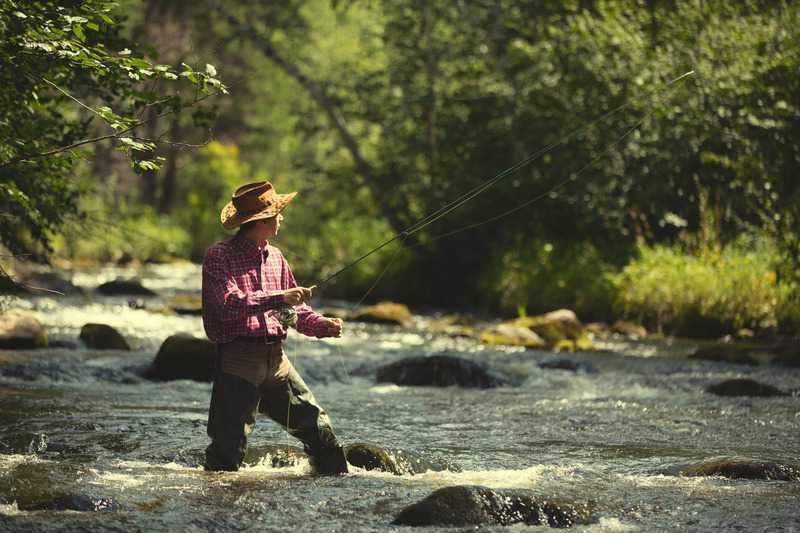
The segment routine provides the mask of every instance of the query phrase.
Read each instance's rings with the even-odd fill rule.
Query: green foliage
[[[589,241],[567,242],[548,242],[534,240],[515,243],[493,257],[490,273],[482,284],[484,291],[507,312],[515,312],[522,316],[550,311],[559,308],[573,308],[582,319],[602,319],[610,316],[615,296],[614,288],[609,281],[609,275],[617,270],[616,265],[625,258],[624,250],[619,252],[619,257],[611,257],[608,250],[614,247],[606,247],[604,251]]]
[[[673,333],[701,335],[728,333],[744,328],[761,331],[796,328],[800,309],[800,287],[795,282],[778,278],[777,270],[782,258],[773,241],[763,237],[744,237],[725,247],[705,247],[692,252],[681,246],[639,246],[639,257],[632,261],[619,273],[610,277],[618,293],[618,303],[623,313],[650,325]]]
[[[132,51],[120,34],[118,25],[111,16],[115,3],[106,1],[60,2],[0,0],[0,84],[4,88],[0,93],[0,204],[3,214],[0,241],[16,253],[38,245],[48,248],[50,238],[67,217],[77,214],[79,190],[69,176],[80,150],[104,139],[114,140],[118,149],[127,154],[134,169],[144,171],[158,168],[162,160],[152,154],[156,147],[153,140],[137,135],[136,127],[144,123],[140,115],[149,108],[156,113],[175,112],[200,100],[202,93],[227,90],[215,76],[213,67],[197,72],[187,65],[178,73],[168,65],[159,65]],[[160,82],[166,83],[185,78],[196,89],[191,97],[183,97],[177,92],[160,94],[151,90]]]
[[[240,160],[238,146],[215,141],[196,151],[192,160],[185,170],[194,178],[190,181],[181,181],[178,187],[177,194],[180,199],[173,211],[171,218],[192,237],[189,256],[192,260],[201,261],[206,248],[215,241],[225,237],[225,233],[220,223],[220,210],[230,200],[232,191],[249,180],[250,176],[248,166]]]

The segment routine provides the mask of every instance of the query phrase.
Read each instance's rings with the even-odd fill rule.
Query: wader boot
[[[248,435],[253,431],[256,413],[260,412],[270,417],[303,443],[315,473],[326,475],[347,473],[347,463],[343,449],[338,443],[328,416],[284,354],[280,343],[263,345],[236,341],[220,345],[218,371],[213,385],[208,424],[208,434],[212,441],[206,450],[205,469],[237,471],[246,453]]]

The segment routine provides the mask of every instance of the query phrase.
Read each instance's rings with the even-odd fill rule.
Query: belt
[[[241,342],[259,344],[274,344],[282,342],[285,339],[281,336],[273,335],[269,335],[267,336],[240,336],[235,338],[233,342]]]

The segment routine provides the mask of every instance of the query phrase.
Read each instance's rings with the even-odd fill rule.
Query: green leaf
[[[81,26],[79,25],[75,25],[71,27],[73,32],[81,42],[85,42],[86,38],[86,36]]]

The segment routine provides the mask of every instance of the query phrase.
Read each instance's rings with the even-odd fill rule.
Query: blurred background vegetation
[[[302,283],[314,284],[377,244],[517,162],[625,103],[623,109],[565,142],[395,248],[377,254],[340,276],[324,295],[359,299],[387,265],[389,270],[370,296],[441,307],[466,307],[518,315],[569,306],[585,319],[631,318],[671,333],[718,334],[740,330],[796,332],[800,326],[800,173],[800,5],[791,1],[719,0],[562,1],[285,0],[281,2],[184,0],[49,2],[0,0],[1,58],[4,93],[0,98],[0,202],[3,212],[2,242],[13,253],[74,262],[202,260],[205,247],[223,236],[218,213],[236,185],[269,178],[280,191],[299,190],[278,240]],[[81,43],[119,71],[98,72],[95,63],[31,45],[35,39]],[[132,126],[132,142],[117,136],[44,157],[30,156],[109,132]],[[492,219],[548,191],[544,198],[507,216],[443,237],[461,228]],[[115,128],[100,106],[129,121]],[[142,63],[117,66],[122,49]],[[695,75],[668,87],[664,84],[691,69]],[[48,21],[56,21],[53,33],[38,31]]]

